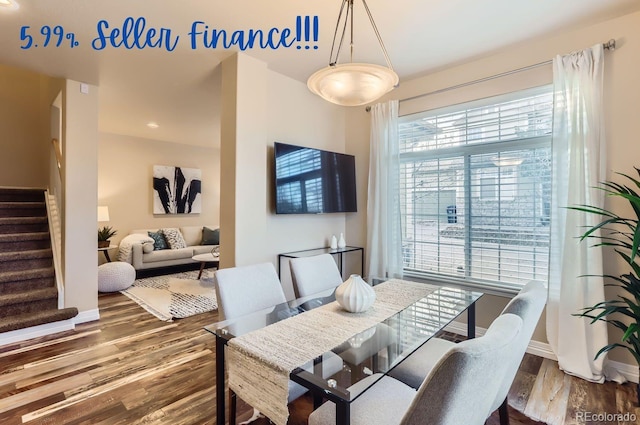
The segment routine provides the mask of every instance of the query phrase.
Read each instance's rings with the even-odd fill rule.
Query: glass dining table
[[[393,343],[371,354],[367,359],[356,364],[345,361],[341,368],[331,376],[327,376],[323,363],[331,359],[335,364],[335,358],[348,350],[362,346],[375,333],[376,325],[347,337],[325,354],[313,358],[312,367],[299,365],[290,371],[288,379],[308,389],[313,397],[315,408],[325,399],[336,404],[336,425],[350,425],[350,405],[379,379],[411,355],[421,346],[464,312],[467,311],[467,334],[469,338],[475,337],[475,304],[483,293],[450,287],[427,285],[426,295],[401,307],[379,322],[393,331]],[[247,335],[287,320],[295,321],[298,316],[316,313],[315,309],[335,310],[337,305],[333,294],[326,296],[311,296],[286,302],[265,310],[227,321],[217,322],[204,328],[216,336],[216,403],[217,425],[224,425],[226,421],[226,405],[225,394],[226,383],[225,347],[235,338]],[[331,326],[314,330],[300,338],[308,341],[326,336],[321,333],[332,332]],[[236,412],[236,393],[230,389],[229,416],[234,424]],[[349,388],[359,381],[356,392]],[[278,356],[286,356],[287,352],[283,350]],[[415,286],[416,282],[408,282]]]

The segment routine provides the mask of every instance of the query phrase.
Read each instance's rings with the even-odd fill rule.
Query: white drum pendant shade
[[[326,100],[335,104],[346,106],[357,106],[370,103],[392,90],[398,84],[399,76],[391,69],[380,65],[359,63],[348,63],[329,66],[314,73],[308,80],[308,88],[314,93]]]

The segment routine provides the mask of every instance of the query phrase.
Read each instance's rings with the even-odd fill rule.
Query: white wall
[[[221,219],[221,267],[241,266],[268,261],[268,255],[264,248],[268,242],[266,236],[266,217],[267,213],[265,180],[266,172],[265,152],[266,122],[266,63],[242,54],[235,54],[222,62],[222,88],[221,153],[222,158],[221,177],[222,186],[221,197],[223,201]]]
[[[53,100],[48,98],[48,89],[50,78],[41,74],[10,66],[0,65],[0,127],[2,131],[0,144],[0,187],[25,187],[46,188],[48,179],[48,155],[50,146],[49,127],[49,106]]]
[[[274,162],[273,143],[277,141],[290,144],[305,146],[342,153],[346,152],[346,133],[345,108],[333,105],[310,93],[306,85],[270,70],[268,78],[268,131],[266,144],[268,148],[266,161],[268,165],[268,171],[266,183],[269,212],[267,222],[269,244],[266,248],[275,262],[278,253],[324,247],[329,246],[331,236],[346,233],[345,238],[348,245],[355,245],[357,241],[350,239],[345,227],[346,219],[358,213],[339,213],[312,215],[289,214],[275,215],[274,190]],[[282,261],[282,279],[286,294],[290,299],[294,297],[287,262]],[[362,195],[357,193],[359,211],[362,211]],[[361,166],[361,157],[356,157],[357,167]],[[358,265],[357,272],[361,273]]]
[[[96,311],[98,303],[97,294],[97,242],[96,231],[97,171],[98,131],[98,90],[96,86],[88,85],[88,93],[81,93],[79,82],[67,80],[63,98],[63,152],[64,166],[62,178],[64,189],[64,203],[65,219],[62,224],[63,240],[63,264],[65,280],[65,307],[77,307],[80,313]]]
[[[355,156],[356,160],[358,204],[358,212],[354,214],[347,214],[345,226],[346,237],[350,244],[357,246],[365,247],[367,240],[367,221],[368,177],[370,147],[369,142],[370,131],[369,122],[369,115],[363,107],[357,108],[347,108],[345,117],[346,127],[345,139],[346,143],[346,152]],[[357,123],[360,125],[354,125],[351,123]]]
[[[617,49],[613,52],[606,52],[605,73],[605,106],[607,127],[608,151],[607,167],[610,171],[607,178],[614,178],[614,171],[635,174],[633,167],[639,165],[640,149],[637,139],[640,123],[637,117],[636,104],[640,94],[640,81],[637,74],[640,65],[640,12],[628,15],[548,38],[532,41],[507,49],[497,54],[407,81],[401,81],[400,87],[389,94],[386,98],[401,100],[549,60],[556,55],[582,49],[614,38],[617,42]],[[435,96],[423,97],[411,102],[401,102],[401,113],[437,107],[443,103],[456,103],[473,98],[489,96],[497,91],[511,91],[520,88],[552,81],[551,68],[547,65],[532,72],[518,74],[489,83],[451,91]],[[485,327],[497,316],[508,300],[502,297],[486,296],[480,302],[478,308],[478,325]],[[353,137],[347,140],[347,150],[364,152],[369,136],[363,132],[360,138]],[[606,272],[613,274],[623,273],[625,268],[614,255],[607,255],[605,259]],[[357,111],[349,114],[349,125],[359,128],[368,127],[369,119]],[[615,360],[634,364],[632,357],[623,350],[614,350],[609,357]],[[535,340],[546,342],[545,322],[544,315],[534,335]],[[609,333],[611,343],[620,339],[618,331]],[[349,228],[362,228],[362,217],[359,224],[349,222]],[[607,297],[615,296],[614,292],[608,289]],[[626,212],[625,207],[614,207]]]
[[[178,227],[186,225],[210,225],[219,224],[220,173],[220,153],[218,148],[209,148],[100,132],[98,152],[98,205],[109,207],[110,221],[107,223],[99,223],[100,228],[104,224],[112,227],[119,232],[111,240],[116,244],[132,230],[137,229],[168,227]],[[201,214],[153,215],[153,194],[152,181],[154,165],[166,165],[200,169],[202,173],[202,210]],[[111,251],[112,259],[117,255],[117,251]]]
[[[276,266],[278,253],[328,246],[330,235],[345,232],[345,214],[303,215],[276,215],[273,200],[273,142],[278,141],[345,153],[345,120],[344,109],[330,104],[311,94],[304,84],[267,69],[266,64],[240,54],[223,62],[222,92],[223,96],[222,123],[221,256],[222,266],[227,267],[265,261],[273,262]],[[286,275],[282,278],[286,296],[294,297],[290,280]],[[233,263],[228,262],[231,255],[235,257]],[[229,249],[234,251],[224,258]]]

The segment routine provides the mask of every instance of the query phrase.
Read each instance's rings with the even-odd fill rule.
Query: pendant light
[[[353,12],[354,0],[342,0],[342,4],[335,29],[330,56],[329,65],[313,74],[308,80],[307,85],[312,92],[332,103],[344,106],[354,106],[363,105],[376,100],[393,89],[398,85],[399,78],[393,69],[387,52],[367,4],[365,0],[361,0],[382,50],[387,66],[365,63],[353,63]],[[348,25],[350,29],[350,56],[351,62],[346,64],[337,63]],[[342,29],[339,41],[336,46],[339,30],[342,25]]]

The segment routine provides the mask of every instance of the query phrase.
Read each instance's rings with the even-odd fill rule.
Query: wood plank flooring
[[[117,293],[99,295],[100,321],[78,325],[76,330],[0,347],[0,425],[32,424],[128,424],[215,424],[215,338],[202,328],[217,320],[217,312],[207,313],[169,323],[160,321],[123,295]],[[512,425],[602,423],[581,421],[580,414],[584,412],[602,413],[631,412],[640,417],[640,410],[635,404],[635,385],[591,384],[563,374],[552,361],[527,354],[510,393],[510,417]],[[304,397],[292,403],[290,425],[304,425],[311,408],[311,401]],[[251,417],[252,409],[241,401],[239,405],[239,422]],[[497,425],[499,417],[495,413],[487,423]],[[267,419],[258,419],[254,425],[268,424]],[[635,422],[618,422],[625,425],[640,423],[640,419]]]

